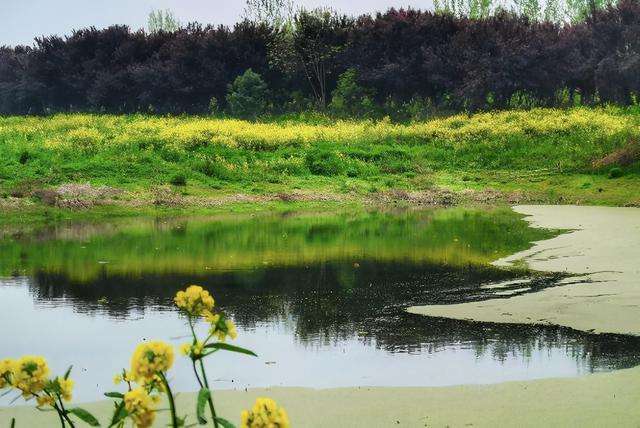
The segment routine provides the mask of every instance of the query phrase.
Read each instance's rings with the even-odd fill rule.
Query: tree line
[[[54,36],[37,38],[32,46],[0,47],[0,114],[45,114],[80,111],[120,113],[141,112],[164,114],[231,112],[234,102],[241,117],[243,102],[255,107],[249,116],[328,109],[341,116],[365,116],[418,117],[441,113],[490,109],[607,104],[634,105],[640,92],[640,1],[622,0],[617,4],[591,10],[582,21],[556,22],[502,10],[478,18],[444,11],[435,12],[404,9],[357,17],[344,16],[327,9],[299,10],[286,19],[246,19],[231,28],[193,23],[167,31],[161,28],[148,32],[120,26],[80,29],[65,37]]]

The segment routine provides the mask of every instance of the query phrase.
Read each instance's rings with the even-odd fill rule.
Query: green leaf
[[[207,422],[204,416],[205,412],[205,407],[210,397],[210,391],[206,388],[202,388],[198,394],[197,403],[197,407],[196,411],[198,422],[202,425],[206,424]]]
[[[186,420],[187,416],[185,415],[185,416],[181,418],[176,416],[177,422],[178,427],[185,427],[186,425]]]
[[[103,394],[109,398],[115,398],[120,399],[124,398],[124,394],[123,394],[119,392],[108,392]]]
[[[67,370],[64,376],[64,378],[66,381],[69,377],[73,366],[71,365]]]
[[[257,354],[247,349],[225,343],[219,342],[218,343],[214,343],[206,345],[205,348],[219,350],[223,350],[240,353],[252,356],[257,357]]]
[[[109,426],[111,427],[117,424],[128,416],[128,412],[125,407],[124,401],[121,401],[116,407],[111,423]]]
[[[234,424],[225,419],[218,417],[217,416],[216,421],[224,428],[236,428]]]
[[[15,418],[12,418],[10,427],[13,428],[15,428],[16,424],[16,422]]]
[[[68,410],[68,412],[76,416],[86,423],[93,427],[99,427],[100,425],[99,421],[89,412],[81,408],[73,408]]]

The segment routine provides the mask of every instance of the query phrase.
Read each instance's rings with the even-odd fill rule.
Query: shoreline
[[[548,379],[487,385],[465,385],[449,387],[402,388],[361,387],[317,390],[306,388],[270,388],[245,391],[215,391],[218,413],[234,422],[239,420],[240,410],[251,407],[256,397],[270,396],[286,409],[294,427],[344,427],[363,428],[392,426],[411,427],[485,427],[508,426],[526,427],[541,426],[570,426],[593,427],[609,426],[613,423],[617,427],[637,427],[640,422],[640,407],[636,406],[640,399],[640,367],[615,372],[560,379]],[[40,412],[30,406],[18,406],[11,408],[0,408],[0,426],[8,426],[12,417],[16,417],[16,427],[47,427],[56,418],[54,414]],[[189,413],[188,421],[195,422],[194,414],[196,393],[179,394],[177,402],[180,413]],[[80,406],[94,413],[102,421],[107,420],[112,409],[112,403],[107,400]],[[167,412],[158,413],[157,427],[166,421]],[[385,403],[379,406],[371,403]]]
[[[582,207],[574,206],[515,206],[514,211],[527,215],[526,219],[533,227],[572,230],[554,238],[534,243],[530,249],[493,262],[498,266],[511,266],[524,263],[532,270],[551,272],[569,272],[578,275],[565,279],[566,284],[506,299],[495,299],[461,304],[416,306],[406,309],[411,313],[430,316],[476,321],[523,324],[547,324],[558,325],[588,332],[640,335],[640,267],[637,263],[638,257],[637,244],[640,240],[640,210],[635,208]]]
[[[325,210],[348,208],[373,209],[427,209],[461,207],[485,207],[489,208],[508,207],[517,204],[532,204],[551,205],[559,203],[569,204],[618,207],[624,205],[628,207],[640,207],[640,199],[622,204],[620,199],[623,195],[617,195],[611,200],[599,194],[588,196],[580,194],[560,194],[554,191],[548,194],[538,189],[517,190],[488,187],[468,188],[456,186],[446,186],[417,191],[410,191],[399,189],[364,194],[352,191],[344,193],[319,189],[300,189],[289,192],[239,193],[196,192],[201,194],[184,196],[174,189],[166,188],[162,195],[144,190],[128,191],[118,188],[119,198],[95,199],[92,195],[80,193],[73,195],[71,201],[56,201],[49,204],[37,198],[0,198],[0,227],[18,225],[33,225],[72,221],[99,221],[105,219],[153,216],[162,217],[189,215],[215,215],[223,213],[243,213],[280,212],[295,210]]]

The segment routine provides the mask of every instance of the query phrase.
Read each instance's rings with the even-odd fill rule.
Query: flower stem
[[[195,376],[200,387],[200,388],[204,388],[204,385],[201,379],[197,370],[196,361],[197,360],[192,360],[192,364]]]
[[[171,428],[178,428],[178,421],[176,413],[176,409],[173,395],[168,382],[164,374],[165,373],[160,372],[159,374],[164,385],[166,389],[166,393],[168,398],[170,407],[172,421]]]
[[[63,414],[61,410],[56,403],[55,405],[54,403],[54,407],[57,412],[60,419],[61,425],[64,428],[66,428],[65,417],[64,419]]]
[[[70,426],[71,428],[75,428],[75,426],[69,417],[62,401],[62,400],[59,395],[58,397],[59,405],[60,405],[61,413],[66,420]]]
[[[199,358],[199,363],[202,374],[202,378],[204,381],[204,385],[199,375],[198,375],[195,361],[193,361],[193,368],[198,382],[201,388],[205,387],[209,392],[209,396],[208,401],[209,407],[211,414],[214,428],[218,428],[218,423],[215,409],[212,396],[212,392],[209,386],[202,358]],[[189,315],[188,320],[189,326],[192,333],[193,339],[195,344],[197,341],[197,337],[193,323],[192,317]],[[204,343],[206,344],[212,336],[210,335]]]
[[[209,386],[204,365],[204,364],[201,358],[199,361],[202,373],[205,386],[209,392],[209,396],[208,400],[209,406],[213,421],[213,427],[218,428],[218,423],[215,408],[213,402],[212,392]]]

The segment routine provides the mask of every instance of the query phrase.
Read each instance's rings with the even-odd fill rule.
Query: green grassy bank
[[[385,202],[401,200],[423,204],[450,204],[458,201],[580,203],[615,205],[640,205],[640,143],[640,111],[634,108],[576,109],[568,110],[542,109],[462,115],[413,124],[361,121],[276,121],[268,123],[253,123],[236,120],[195,117],[162,117],[71,114],[46,117],[0,117],[0,207],[5,214],[27,213],[42,214],[45,208],[56,215],[100,206],[126,212],[154,208],[214,207],[249,204],[326,202],[343,203],[370,201]]]

